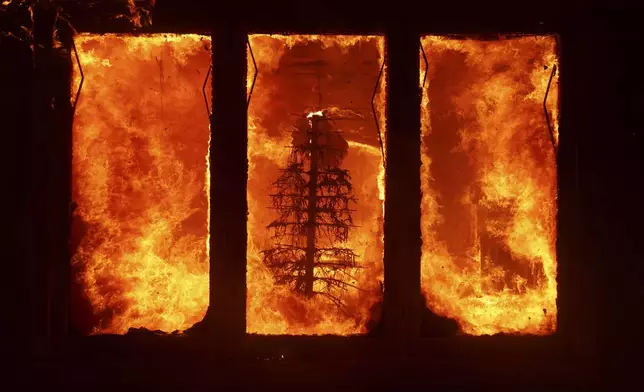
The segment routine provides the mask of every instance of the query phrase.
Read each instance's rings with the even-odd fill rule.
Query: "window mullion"
[[[246,70],[246,57],[247,33],[236,26],[227,24],[220,24],[213,30],[213,67],[212,72],[213,94],[213,114],[211,120],[210,168],[211,172],[210,196],[211,200],[210,247],[211,257],[210,282],[210,306],[207,319],[213,322],[211,332],[216,340],[228,345],[240,342],[245,333],[245,313],[246,291],[245,285],[247,200],[246,199],[247,165]]]

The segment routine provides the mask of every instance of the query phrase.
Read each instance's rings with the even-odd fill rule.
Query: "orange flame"
[[[334,334],[343,335],[365,333],[368,328],[368,322],[373,319],[372,308],[383,297],[379,282],[383,275],[383,249],[382,226],[384,202],[384,177],[383,160],[371,111],[370,100],[384,57],[384,38],[371,36],[309,36],[251,35],[250,42],[259,72],[248,113],[248,153],[249,165],[248,196],[247,329],[248,333],[271,334]],[[349,151],[341,166],[349,170],[358,201],[353,217],[356,225],[346,245],[359,254],[361,267],[356,277],[356,285],[362,289],[349,292],[346,301],[350,311],[348,315],[339,312],[337,308],[320,298],[305,299],[296,295],[283,286],[276,285],[270,271],[263,264],[260,252],[270,246],[270,234],[266,227],[275,217],[274,211],[268,210],[270,187],[287,161],[291,135],[290,128],[296,118],[290,114],[305,114],[322,110],[338,114],[348,112],[357,106],[366,110],[361,121],[337,121],[349,145]],[[322,75],[321,83],[314,77],[299,77],[295,74],[306,69],[288,66],[289,62],[317,60],[324,59],[329,67]],[[383,75],[375,101],[380,130],[384,132],[385,89]],[[254,71],[251,54],[248,53],[248,89],[251,85]],[[318,104],[319,97],[323,97],[321,109]]]
[[[203,318],[208,304],[209,278],[209,130],[209,120],[205,110],[201,88],[211,60],[209,37],[194,35],[169,35],[129,36],[80,34],[75,40],[85,78],[75,117],[73,132],[73,197],[78,205],[74,219],[72,241],[76,242],[73,263],[78,272],[76,278],[93,312],[92,332],[97,333],[124,333],[133,326],[166,331],[184,330]],[[80,82],[80,71],[74,68],[74,92]]]
[[[422,286],[429,308],[438,314],[456,319],[464,333],[477,335],[500,333],[550,334],[556,329],[556,199],[557,195],[556,158],[543,111],[543,100],[553,66],[557,64],[555,37],[525,37],[499,41],[463,40],[429,36],[421,40],[429,62],[428,76],[422,99]],[[554,129],[554,139],[558,141],[557,106],[558,93],[556,76],[549,91],[547,106]],[[426,66],[421,56],[421,67]]]

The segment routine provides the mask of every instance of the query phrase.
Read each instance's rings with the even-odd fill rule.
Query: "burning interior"
[[[349,335],[369,333],[378,326],[383,296],[383,234],[385,175],[385,38],[377,36],[256,35],[248,37],[248,212],[246,332],[264,335]],[[209,83],[205,83],[212,62],[209,36],[164,34],[140,36],[79,34],[74,38],[80,66],[74,65],[74,91],[81,87],[73,128],[72,324],[79,333],[126,333],[131,327],[169,332],[185,330],[203,318],[209,302]],[[486,40],[430,36],[422,37],[421,68],[422,97],[421,120],[422,247],[421,286],[429,311],[456,322],[461,333],[478,335],[500,333],[549,334],[556,329],[556,172],[558,79],[555,37],[549,36]]]
[[[247,190],[248,207],[247,280],[247,332],[261,334],[317,335],[327,334],[344,335],[365,333],[377,326],[383,292],[383,243],[385,138],[384,38],[376,36],[250,35],[249,40],[248,63],[248,86],[250,97],[248,113],[248,154],[249,166]]]
[[[444,15],[430,2],[384,9],[367,4],[346,3],[343,8],[292,4],[275,13],[272,2],[226,6],[221,1],[190,5],[176,0],[64,1],[0,0],[0,45],[3,82],[2,127],[16,151],[19,174],[6,176],[22,216],[11,228],[18,248],[5,275],[16,287],[9,303],[10,354],[21,365],[15,380],[51,385],[232,385],[256,389],[261,385],[405,385],[460,386],[561,385],[569,389],[596,384],[597,369],[608,363],[621,371],[606,381],[619,383],[634,340],[627,332],[633,316],[622,307],[636,302],[633,241],[637,193],[634,189],[636,131],[625,123],[636,102],[620,98],[633,81],[623,43],[632,41],[634,20],[619,21],[615,13],[554,6],[518,13],[510,7]],[[375,36],[255,35],[259,32],[383,34]],[[496,36],[503,31],[538,35],[558,31],[562,45],[553,36]],[[599,44],[606,61],[601,76],[593,66]]]
[[[71,243],[73,276],[72,301],[72,326],[81,333],[126,333],[130,327],[167,331],[184,330],[202,319],[208,306],[209,278],[209,118],[204,106],[203,86],[211,63],[210,36],[161,34],[141,36],[79,34],[74,39],[80,65],[74,68],[74,91],[82,84],[73,127],[73,210]]]
[[[556,329],[557,299],[556,221],[557,193],[556,155],[558,140],[557,110],[558,100],[557,50],[555,37],[547,36],[486,40],[428,36],[422,38],[421,80],[424,84],[421,109],[422,117],[422,245],[421,283],[428,307],[437,314],[456,320],[462,333],[478,335],[500,333],[549,334]]]

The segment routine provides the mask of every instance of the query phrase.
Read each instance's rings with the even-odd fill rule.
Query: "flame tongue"
[[[313,121],[325,121],[325,113],[341,112],[339,108],[352,107],[351,102],[362,102],[365,108],[370,108],[370,100],[384,54],[384,40],[379,37],[331,36],[276,36],[252,35],[250,41],[259,72],[249,110],[248,150],[249,166],[248,194],[249,214],[248,226],[247,299],[247,331],[251,333],[272,334],[334,334],[345,335],[365,332],[372,315],[372,306],[380,300],[382,295],[379,282],[382,278],[382,225],[384,190],[384,173],[380,151],[377,145],[376,128],[372,121],[348,123],[341,137],[333,132],[323,133],[318,141],[338,147],[342,168],[349,170],[354,191],[358,199],[353,216],[355,226],[343,246],[359,254],[356,263],[360,266],[352,280],[342,281],[360,289],[350,288],[343,296],[347,311],[341,311],[322,296],[306,297],[294,294],[287,286],[277,284],[275,276],[262,261],[261,251],[275,246],[266,227],[277,218],[275,211],[265,208],[272,204],[269,196],[272,182],[277,179],[288,161],[291,146],[309,142],[306,130],[311,127]],[[293,57],[306,57],[314,68],[323,63],[325,69],[295,69],[280,65],[294,63]],[[384,130],[384,89],[381,88],[375,102]],[[306,113],[292,132],[293,122],[288,113]],[[365,57],[374,60],[371,68],[359,69]],[[320,95],[325,106],[324,110],[310,111],[319,107]],[[249,63],[249,80],[252,80],[253,63]],[[332,159],[324,164],[332,167],[336,160]],[[373,140],[374,144],[366,143],[362,140]],[[301,76],[308,71],[312,76]]]
[[[73,196],[78,205],[74,226],[73,240],[77,247],[73,261],[78,273],[77,279],[93,313],[93,321],[84,327],[100,333],[125,333],[130,327],[143,327],[154,330],[170,331],[186,329],[202,318],[208,305],[209,269],[208,234],[209,204],[207,180],[209,139],[208,118],[203,109],[201,86],[210,62],[209,38],[192,35],[161,35],[136,37],[82,34],[75,39],[85,78],[74,122],[73,167]],[[80,73],[75,69],[74,84],[80,83]]]
[[[503,332],[541,334],[552,333],[556,324],[556,161],[542,106],[552,68],[556,63],[554,37],[529,37],[492,42],[425,37],[422,42],[425,52],[431,59],[423,100],[422,115],[422,184],[423,190],[422,213],[423,246],[422,267],[422,285],[429,307],[438,314],[456,319],[464,332],[477,335]],[[554,80],[547,103],[550,117],[556,121],[557,92]]]
[[[320,111],[312,112],[307,115],[307,119],[308,117],[309,119],[315,116],[319,116],[321,117],[325,115],[321,109]]]

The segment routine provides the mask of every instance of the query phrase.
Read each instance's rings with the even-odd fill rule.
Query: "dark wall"
[[[641,363],[641,333],[635,325],[641,325],[643,318],[639,310],[644,303],[642,279],[644,257],[641,244],[644,194],[642,185],[643,129],[641,122],[641,110],[644,103],[641,92],[644,86],[635,48],[642,39],[641,27],[637,23],[635,14],[614,11],[593,13],[597,28],[583,40],[588,69],[596,71],[596,77],[587,79],[585,109],[588,128],[592,130],[592,138],[584,143],[583,174],[586,184],[583,201],[583,225],[586,231],[587,261],[597,272],[595,299],[597,304],[600,357],[605,359],[611,371],[628,373]]]
[[[26,341],[28,337],[27,331],[29,326],[27,314],[28,307],[24,295],[28,291],[26,278],[28,274],[25,253],[27,249],[28,241],[24,236],[28,230],[24,200],[29,185],[30,158],[26,155],[31,142],[30,127],[31,97],[33,76],[31,70],[33,64],[29,47],[19,40],[7,36],[8,32],[18,33],[16,26],[16,16],[0,13],[0,86],[0,127],[5,147],[2,156],[2,167],[3,189],[5,189],[5,215],[9,218],[7,222],[10,228],[3,237],[3,242],[8,250],[6,268],[3,275],[9,277],[3,287],[7,289],[7,295],[2,297],[6,300],[7,318],[8,322],[3,322],[2,330],[4,336],[17,336]],[[28,23],[28,18],[23,18],[17,22]]]

